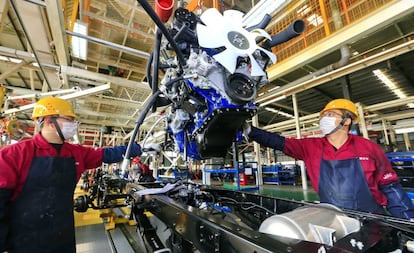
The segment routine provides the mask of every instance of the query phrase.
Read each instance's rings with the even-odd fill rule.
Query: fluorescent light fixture
[[[0,56],[0,60],[5,61],[16,63],[17,63],[17,64],[22,62],[22,60],[20,59],[15,58],[11,57]]]
[[[72,36],[71,45],[72,43],[72,55],[80,59],[85,60],[87,59],[87,40],[85,39],[74,36]],[[88,32],[88,27],[87,23],[77,20],[74,25],[74,30],[73,32],[81,34],[86,36]]]
[[[15,58],[9,57],[9,61],[14,62],[12,63],[17,63],[17,64],[22,62],[22,60],[21,59],[17,59]]]
[[[294,116],[288,113],[278,110],[275,109],[270,107],[265,107],[264,109],[271,112],[281,115],[288,118],[294,118]]]
[[[271,92],[281,87],[278,85],[276,86],[271,88],[266,92]]]
[[[265,107],[264,109],[270,112],[277,113],[280,111],[270,107]]]
[[[382,70],[378,69],[372,71],[374,74],[375,75],[396,95],[401,99],[407,97],[405,93],[400,89],[397,83],[396,83],[387,76]],[[407,106],[411,108],[414,108],[414,103],[408,103]]]
[[[259,105],[263,106],[276,102],[282,100],[286,98],[286,95],[282,95],[282,96],[277,97],[265,102],[264,102]]]
[[[258,97],[263,96],[263,95],[271,92],[281,87],[279,86],[275,86],[273,87],[268,90],[264,92],[261,92],[259,95],[258,93]]]
[[[395,129],[395,133],[398,134],[407,133],[414,132],[414,127],[406,127],[408,128],[403,128]]]

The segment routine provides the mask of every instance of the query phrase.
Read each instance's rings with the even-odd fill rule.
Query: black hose
[[[283,43],[299,35],[304,31],[306,26],[304,21],[302,20],[295,20],[283,31],[272,36],[272,40],[267,40],[263,45],[263,47],[269,49],[275,46]]]
[[[157,91],[158,87],[159,74],[158,74],[160,58],[160,54],[161,42],[162,34],[160,30],[161,29],[157,29],[155,35],[155,39],[153,55],[153,71],[151,87],[153,95],[156,91]],[[152,107],[152,112],[155,112],[157,108],[157,103],[153,103],[155,104]]]
[[[150,53],[150,55],[147,61],[146,70],[146,75],[147,81],[151,89],[152,80],[152,76],[151,72],[153,59],[153,53]]]
[[[272,18],[273,17],[269,14],[265,14],[265,15],[261,21],[257,24],[247,28],[245,29],[250,32],[255,29],[264,29],[270,22]]]
[[[140,112],[137,120],[132,134],[125,153],[124,159],[128,159],[130,156],[131,151],[132,147],[135,142],[135,139],[137,135],[139,128],[142,124],[146,116],[146,115],[150,109],[155,103],[157,99],[157,97],[161,94],[161,90],[157,90],[147,101],[144,105],[142,111]]]
[[[156,102],[158,97],[158,96],[163,93],[159,90],[157,90],[146,102],[143,106],[143,107],[140,113],[135,124],[135,126],[126,150],[125,155],[126,158],[129,158],[131,152],[132,146],[135,142],[135,139],[137,135],[138,131],[144,120],[148,112],[151,108]],[[168,87],[177,82],[183,79],[183,77],[179,77],[169,81],[169,82],[164,85]]]

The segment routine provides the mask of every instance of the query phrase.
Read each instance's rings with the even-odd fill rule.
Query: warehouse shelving
[[[266,184],[275,184],[280,185],[285,184],[292,185],[296,185],[297,169],[295,164],[286,164],[279,163],[272,165],[268,166],[264,165],[262,166],[263,182]]]
[[[410,151],[406,152],[392,152],[386,153],[386,155],[391,163],[392,167],[397,173],[400,179],[403,186],[403,187],[410,188],[414,189],[414,153],[413,151]]]

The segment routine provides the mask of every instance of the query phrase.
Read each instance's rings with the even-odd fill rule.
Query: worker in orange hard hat
[[[271,133],[264,130],[247,125],[244,128],[244,133],[248,138],[268,147],[280,150],[287,155],[299,160],[303,160],[313,188],[319,193],[320,202],[329,203],[339,207],[383,214],[391,214],[396,217],[410,219],[414,219],[414,207],[401,185],[398,177],[380,146],[370,140],[349,133],[353,122],[357,122],[359,118],[356,105],[350,100],[341,98],[333,100],[326,105],[320,112],[320,128],[324,136],[318,138],[290,139],[275,133]]]
[[[34,106],[32,117],[38,125],[40,132],[31,139],[7,146],[0,150],[0,252],[76,252],[75,243],[73,208],[73,197],[75,186],[81,175],[86,169],[99,167],[102,163],[114,163],[122,161],[127,147],[119,146],[108,148],[95,148],[72,144],[66,141],[76,135],[78,123],[71,102],[55,97],[47,97],[39,100]],[[141,156],[141,147],[136,144],[132,147],[130,157]]]

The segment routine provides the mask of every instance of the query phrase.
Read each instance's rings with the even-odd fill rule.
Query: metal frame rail
[[[254,228],[260,225],[251,211],[241,217],[242,222],[246,224],[250,222],[252,226],[245,226],[224,220],[223,216],[228,215],[223,212],[211,212],[190,206],[164,194],[159,194],[139,196],[132,193],[135,201],[134,215],[138,222],[145,220],[145,212],[149,211],[159,219],[171,230],[172,236],[166,248],[170,248],[171,252],[194,252],[194,248],[202,252],[253,252],[257,253],[268,252],[386,252],[387,247],[397,240],[395,236],[396,230],[408,232],[409,236],[413,237],[412,223],[390,217],[364,213],[350,210],[349,215],[360,220],[364,224],[358,232],[354,232],[339,240],[332,247],[322,244],[261,233]],[[203,185],[203,190],[212,193],[217,199],[223,197],[246,203],[254,203],[263,207],[274,213],[280,214],[302,206],[313,204],[294,201],[239,191],[232,191]],[[356,242],[364,247],[360,248],[349,242]],[[153,231],[150,227],[147,231],[154,237]],[[137,189],[143,189],[139,185]],[[159,249],[154,248],[154,252]]]

